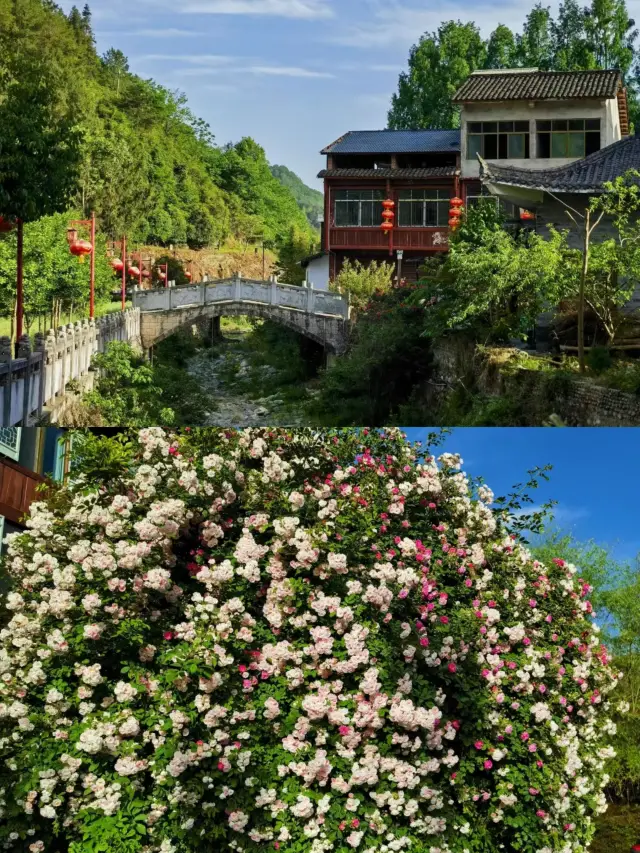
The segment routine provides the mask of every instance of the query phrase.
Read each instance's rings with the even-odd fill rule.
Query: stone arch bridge
[[[341,355],[348,346],[350,310],[348,300],[338,294],[278,283],[275,277],[267,281],[248,280],[236,275],[232,279],[208,281],[193,285],[146,290],[134,290],[133,306],[141,311],[140,337],[143,348],[147,351],[182,327],[197,325],[217,317],[239,315],[268,319],[287,327],[323,346],[328,355]]]

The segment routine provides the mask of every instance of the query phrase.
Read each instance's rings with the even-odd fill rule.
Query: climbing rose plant
[[[288,853],[347,851],[458,853],[501,851],[584,851],[593,833],[593,815],[604,810],[606,736],[615,730],[607,694],[617,680],[592,620],[588,586],[561,559],[542,566],[507,529],[487,487],[472,488],[455,455],[423,459],[399,432],[227,431],[205,430],[175,436],[160,429],[144,429],[118,475],[76,482],[33,509],[26,533],[9,536],[7,567],[14,586],[3,602],[11,619],[0,633],[0,848],[21,851],[282,851]]]

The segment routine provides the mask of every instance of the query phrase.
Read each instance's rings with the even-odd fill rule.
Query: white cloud
[[[138,58],[138,61],[164,62],[176,64],[183,63],[208,67],[219,67],[231,64],[237,61],[240,57],[236,57],[221,55],[179,55],[157,54],[147,54]]]
[[[399,0],[369,0],[369,15],[360,15],[360,22],[340,30],[329,38],[335,43],[362,48],[409,46],[418,42],[421,35],[428,31],[436,31],[441,23],[452,19],[476,23],[485,37],[500,23],[519,30],[532,5],[528,0],[514,0],[509,4],[501,3],[496,0],[485,0],[473,5],[463,2],[454,3],[435,0],[425,9],[424,5],[406,5]],[[552,12],[556,12],[557,2],[552,2]]]
[[[303,78],[333,78],[335,75],[325,72],[319,72],[297,67],[279,66],[251,66],[245,71],[258,75],[264,75],[281,76]]]
[[[153,38],[196,37],[204,34],[193,30],[188,30],[166,27],[168,28],[148,29],[137,30],[134,34],[138,36]]]
[[[187,13],[228,15],[242,15],[273,16],[309,20],[333,17],[333,11],[329,5],[328,0],[187,0],[181,10]]]

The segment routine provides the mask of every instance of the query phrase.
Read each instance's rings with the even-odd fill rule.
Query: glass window
[[[504,121],[502,122],[470,122],[467,127],[467,159],[476,159],[478,154],[487,159],[528,159],[530,155],[529,150],[529,121]]]
[[[405,190],[400,192],[398,206],[398,223],[400,227],[442,227],[448,224],[450,201],[450,190],[423,189],[421,190]]]
[[[18,460],[20,454],[21,432],[21,428],[17,427],[0,427],[0,453],[14,460]]]
[[[537,157],[542,158],[579,158],[600,150],[600,119],[571,119],[567,120],[537,121]]]
[[[334,205],[334,223],[336,227],[376,227],[382,224],[382,202],[385,194],[380,190],[338,190],[333,193]]]

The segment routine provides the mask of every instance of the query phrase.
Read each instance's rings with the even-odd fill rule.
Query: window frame
[[[332,209],[333,227],[338,228],[379,228],[382,223],[382,203],[385,198],[385,192],[378,188],[346,188],[332,190]],[[346,206],[350,204],[357,204],[358,214],[358,224],[351,223],[341,224],[338,220],[338,216],[339,206]],[[363,205],[372,205],[372,219],[374,219],[375,205],[379,204],[380,209],[379,221],[368,224],[362,224],[363,216]],[[338,195],[342,193],[363,194],[367,193],[371,194],[371,198],[339,198]],[[379,198],[375,198],[375,194],[379,194]]]
[[[514,160],[531,159],[531,130],[529,120],[508,120],[503,121],[466,121],[466,160],[475,160],[478,153],[487,160]],[[513,137],[523,137],[524,156],[511,156],[511,141]],[[486,153],[486,138],[494,135],[496,151],[495,156]],[[471,138],[480,140],[480,147],[476,149],[476,145],[472,154]],[[522,127],[516,131],[516,125],[526,125],[526,130]],[[506,155],[500,152],[502,147],[506,150]],[[480,125],[480,131],[471,129]],[[507,129],[505,125],[511,125],[511,130]]]
[[[4,455],[16,462],[19,461],[22,436],[22,427],[0,427],[0,457]],[[7,440],[6,431],[10,431],[10,434],[15,438],[15,442],[11,443]]]
[[[424,188],[409,188],[398,191],[398,205],[397,227],[402,228],[443,228],[448,226],[451,195],[451,190],[439,187],[426,187]],[[434,224],[427,223],[427,206],[431,204],[435,204],[436,220]],[[406,205],[410,205],[410,224],[405,224],[402,220],[402,207]],[[421,207],[422,217],[422,224],[414,224],[414,207]],[[422,198],[401,198],[407,194],[413,195],[413,193],[422,194]],[[430,199],[426,194],[435,194]]]
[[[537,159],[580,159],[602,150],[602,118],[589,118],[553,119],[536,119],[536,142],[537,148],[536,155]],[[571,140],[581,134],[582,139],[582,153],[570,153]],[[598,147],[587,153],[587,135],[598,138]],[[564,153],[560,155],[553,153],[554,142],[564,141]],[[542,154],[542,137],[549,138],[544,148],[548,148],[548,154]],[[587,127],[587,123],[594,123],[598,122],[598,128],[592,127]],[[574,127],[578,123],[582,123],[582,128]],[[554,125],[564,125],[564,127],[554,127]]]

